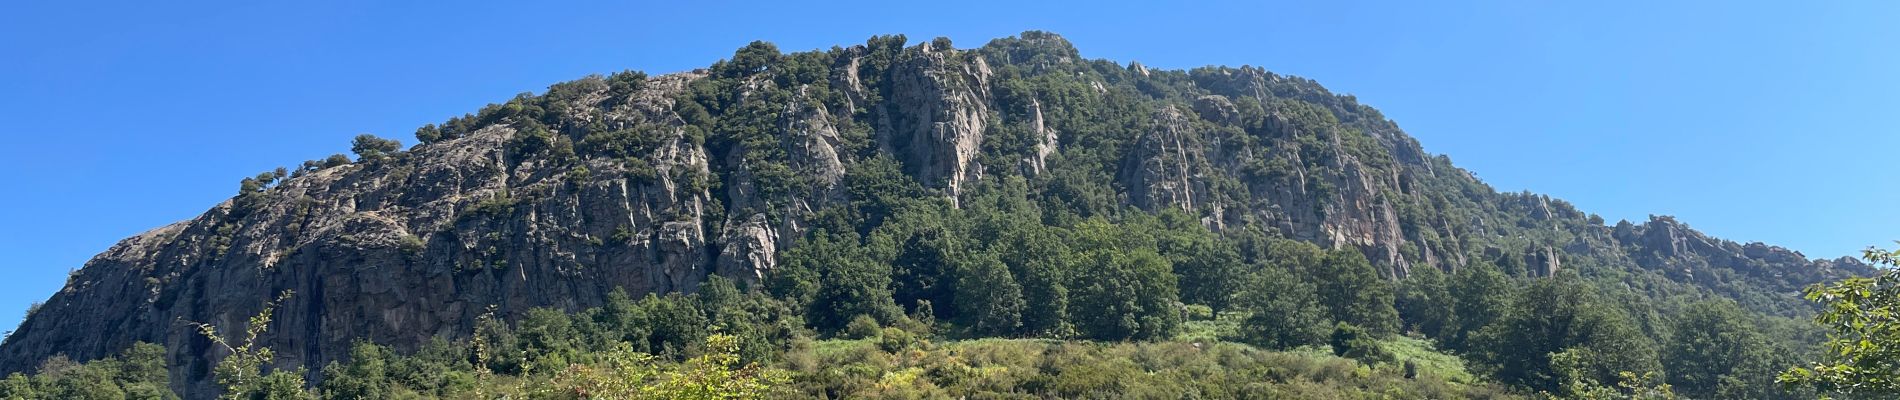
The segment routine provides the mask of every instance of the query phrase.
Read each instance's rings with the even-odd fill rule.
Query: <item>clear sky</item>
[[[1168,68],[1245,64],[1311,78],[1383,110],[1434,153],[1445,154],[1502,191],[1528,190],[1566,199],[1611,221],[1668,214],[1718,237],[1783,245],[1817,258],[1833,258],[1900,238],[1900,212],[1892,204],[1900,189],[1900,130],[1892,120],[1900,99],[1900,2],[1589,1],[1228,3],[1091,1],[1074,4],[1022,1],[839,2],[810,6],[785,2],[668,1],[651,3],[335,1],[17,2],[0,15],[0,226],[0,325],[11,326],[30,304],[59,290],[68,272],[125,236],[195,216],[235,193],[240,177],[348,150],[349,137],[368,132],[413,142],[413,129],[560,81],[626,69],[665,73],[706,66],[752,40],[769,40],[790,51],[856,44],[875,34],[904,33],[915,42],[946,35],[965,48],[1034,28],[1063,34],[1087,56]]]

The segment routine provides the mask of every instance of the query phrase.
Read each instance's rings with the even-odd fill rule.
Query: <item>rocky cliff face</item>
[[[712,274],[759,283],[820,210],[854,200],[844,186],[850,173],[869,157],[890,157],[913,179],[953,201],[995,176],[1027,176],[1044,195],[1105,212],[1120,207],[1189,213],[1214,230],[1260,229],[1330,247],[1359,249],[1397,280],[1413,268],[1459,268],[1473,262],[1494,262],[1530,275],[1548,275],[1569,267],[1664,271],[1673,279],[1714,288],[1740,281],[1789,292],[1803,284],[1867,271],[1852,260],[1815,261],[1778,247],[1717,241],[1666,218],[1614,227],[1547,196],[1497,193],[1441,156],[1433,157],[1376,111],[1306,80],[1248,67],[1165,71],[1083,59],[1059,36],[1033,32],[968,51],[949,48],[947,40],[908,47],[884,37],[854,48],[788,55],[746,50],[714,68],[645,79],[588,77],[448,124],[456,133],[395,155],[305,171],[216,206],[199,217],[131,237],[92,259],[0,348],[0,372],[25,371],[57,353],[84,360],[109,355],[139,340],[167,345],[180,389],[207,394],[211,361],[223,355],[189,323],[208,323],[234,331],[278,293],[294,291],[265,338],[280,366],[318,369],[342,356],[359,337],[409,350],[432,338],[466,336],[477,316],[491,312],[508,319],[535,307],[581,308],[599,305],[616,288],[634,294],[691,290]]]
[[[88,360],[140,340],[171,347],[184,382],[203,382],[215,350],[186,323],[199,322],[234,329],[278,292],[296,293],[280,310],[267,344],[278,350],[279,364],[319,367],[343,352],[356,337],[412,346],[437,336],[452,337],[469,330],[472,318],[492,308],[505,316],[538,306],[573,308],[601,304],[608,292],[618,287],[636,293],[690,290],[704,278],[716,258],[715,243],[742,250],[755,238],[743,228],[709,233],[707,219],[708,191],[680,181],[708,176],[708,150],[689,142],[668,110],[669,95],[697,76],[684,74],[658,79],[619,108],[596,116],[609,125],[658,124],[669,136],[644,161],[655,169],[648,179],[623,170],[622,163],[588,160],[592,177],[581,181],[566,169],[556,170],[537,160],[513,160],[506,146],[519,132],[505,126],[484,127],[464,137],[423,146],[396,157],[307,172],[268,189],[263,200],[248,208],[228,201],[199,217],[130,238],[89,262],[35,319],[25,324],[0,352],[15,371],[57,352]]]
[[[985,127],[991,114],[989,89],[990,69],[982,57],[925,43],[908,52],[891,71],[886,101],[880,104],[882,108],[878,141],[880,147],[901,157],[909,171],[925,184],[946,188],[953,199],[961,193],[966,183],[983,178],[983,166],[975,161],[982,148]]]

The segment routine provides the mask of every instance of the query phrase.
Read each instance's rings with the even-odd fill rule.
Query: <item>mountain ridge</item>
[[[764,286],[786,252],[839,209],[875,198],[860,176],[888,162],[930,196],[957,206],[973,192],[1019,178],[1054,223],[1135,212],[1187,214],[1212,232],[1264,231],[1325,247],[1360,250],[1392,281],[1417,268],[1455,269],[1483,261],[1518,276],[1551,276],[1567,269],[1668,295],[1729,297],[1763,314],[1796,315],[1806,306],[1787,294],[1810,284],[1873,271],[1855,259],[1811,260],[1787,248],[1713,239],[1667,216],[1612,225],[1548,195],[1497,192],[1443,155],[1432,155],[1376,110],[1306,80],[1253,67],[1162,70],[1085,58],[1058,35],[1030,32],[958,51],[945,38],[909,46],[903,37],[883,36],[849,48],[786,54],[758,42],[710,68],[651,77],[634,71],[567,82],[417,131],[421,143],[406,151],[368,143],[354,162],[329,160],[246,179],[240,194],[195,218],[134,235],[95,257],[0,347],[0,372],[26,371],[56,353],[82,360],[106,357],[138,341],[166,344],[181,392],[207,393],[209,363],[219,352],[188,323],[235,327],[282,291],[297,294],[281,308],[266,343],[279,350],[278,366],[316,369],[345,357],[352,342],[364,338],[410,350],[433,338],[466,336],[485,312],[512,319],[537,306],[573,310],[602,305],[616,288],[635,294],[690,291],[714,274]]]

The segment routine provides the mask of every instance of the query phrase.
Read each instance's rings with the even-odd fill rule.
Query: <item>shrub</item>
[[[921,341],[908,331],[893,327],[888,327],[882,329],[878,336],[878,347],[885,352],[894,353],[898,353],[913,348],[919,344]]]
[[[876,319],[868,315],[860,314],[852,319],[847,325],[844,333],[846,338],[857,339],[863,339],[875,337],[879,335],[881,328]]]
[[[1330,339],[1333,353],[1339,356],[1354,359],[1369,364],[1375,364],[1393,361],[1394,357],[1379,344],[1369,333],[1355,325],[1343,322],[1336,325]]]

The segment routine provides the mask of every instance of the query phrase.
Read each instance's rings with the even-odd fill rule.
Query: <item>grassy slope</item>
[[[1332,355],[1326,347],[1273,351],[1217,339],[1231,336],[1237,320],[1224,317],[1217,321],[1192,321],[1176,340],[1145,343],[1107,343],[1037,339],[1009,339],[991,338],[931,343],[923,340],[906,345],[884,343],[880,338],[820,340],[791,353],[781,366],[794,372],[794,381],[782,398],[1350,398],[1510,398],[1497,387],[1479,382],[1458,357],[1436,351],[1429,341],[1406,337],[1391,338],[1382,343],[1399,361],[1372,366]],[[1416,366],[1417,376],[1407,379],[1403,365],[1408,360]]]

